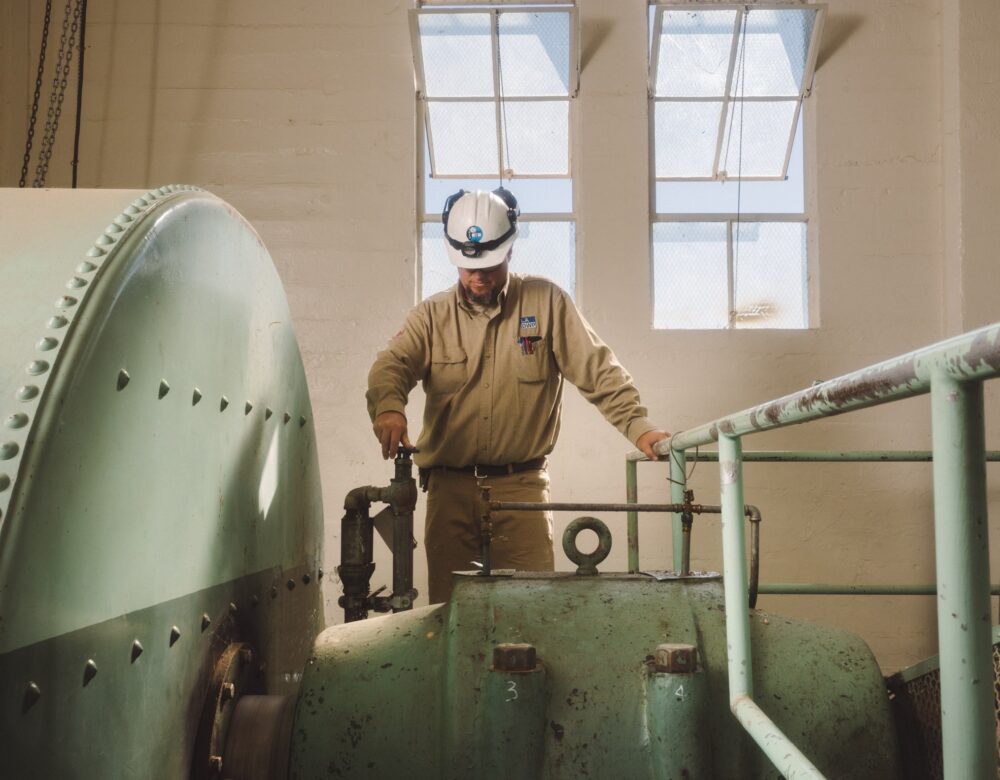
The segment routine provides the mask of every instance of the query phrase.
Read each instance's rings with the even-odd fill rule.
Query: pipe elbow
[[[344,500],[344,508],[348,511],[356,511],[370,505],[372,500],[369,496],[369,491],[375,489],[370,486],[363,486],[354,488],[347,493]]]

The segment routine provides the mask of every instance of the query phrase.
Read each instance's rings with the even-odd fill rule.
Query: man
[[[399,446],[411,448],[405,408],[410,390],[421,380],[427,397],[416,459],[428,495],[425,534],[431,604],[447,600],[452,588],[451,571],[468,569],[481,557],[477,479],[490,486],[493,501],[549,501],[546,457],[554,447],[559,430],[564,377],[572,383],[622,433],[649,457],[656,460],[653,444],[669,435],[648,421],[632,379],[584,319],[566,292],[547,279],[508,273],[519,212],[514,195],[502,188],[491,192],[458,192],[447,200],[443,214],[448,255],[458,270],[458,285],[423,301],[409,313],[402,329],[379,354],[369,374],[368,409],[385,458],[394,457]],[[493,513],[492,566],[532,571],[554,570],[551,513],[542,512]]]

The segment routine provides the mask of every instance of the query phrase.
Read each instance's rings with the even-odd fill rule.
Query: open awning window
[[[418,97],[421,103],[433,178],[517,177],[570,177],[570,103],[578,90],[577,19],[575,6],[532,8],[506,6],[462,9],[419,8],[410,13]]]
[[[732,5],[720,3],[709,6],[685,4],[657,4],[654,12],[650,45],[650,93],[653,104],[652,124],[655,150],[655,178],[659,181],[682,180],[757,180],[785,178],[802,102],[810,93],[825,5],[777,4]]]

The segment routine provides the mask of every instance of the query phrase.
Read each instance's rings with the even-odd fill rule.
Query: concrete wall
[[[806,147],[812,242],[818,254],[819,327],[801,332],[653,332],[649,328],[648,161],[646,79],[646,4],[638,0],[579,0],[584,64],[575,121],[579,301],[588,318],[634,374],[654,417],[676,431],[996,319],[990,233],[1000,163],[990,135],[1000,116],[995,75],[997,12],[989,0],[832,0],[814,96],[807,103]],[[326,502],[328,572],[337,563],[341,497],[354,485],[387,482],[391,469],[381,461],[365,412],[363,395],[368,365],[415,299],[415,110],[406,2],[399,0],[270,2],[266,0],[90,0],[81,186],[144,187],[179,181],[205,186],[233,203],[259,230],[278,266],[291,302],[312,388]],[[930,469],[929,465],[750,465],[745,496],[764,510],[762,581],[930,583],[934,577]],[[762,607],[848,627],[865,636],[888,671],[936,651],[933,598],[769,598]],[[552,469],[556,500],[622,500],[626,443],[571,389]],[[748,439],[746,449],[921,449],[930,447],[928,402],[917,400]],[[2,84],[0,185],[15,186],[41,21],[41,0],[19,0],[0,9]],[[663,521],[647,517],[642,524],[642,566],[669,568],[668,535]],[[718,522],[707,518],[695,529],[695,567],[720,569]],[[640,468],[640,498],[666,500],[666,468],[644,463]],[[717,467],[702,463],[691,478],[701,502],[717,500]],[[66,186],[72,121],[67,117],[49,183]],[[625,567],[624,519],[609,518],[618,537],[610,568]],[[327,580],[328,619],[339,619],[336,582]],[[387,558],[380,556],[376,584],[389,579]],[[417,557],[418,588],[425,590],[423,562]],[[410,418],[419,420],[420,398],[416,392]],[[558,518],[557,535],[571,517]]]

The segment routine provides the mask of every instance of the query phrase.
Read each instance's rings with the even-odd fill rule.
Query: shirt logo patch
[[[537,329],[537,321],[535,316],[522,316],[520,319],[520,330],[532,330]]]

